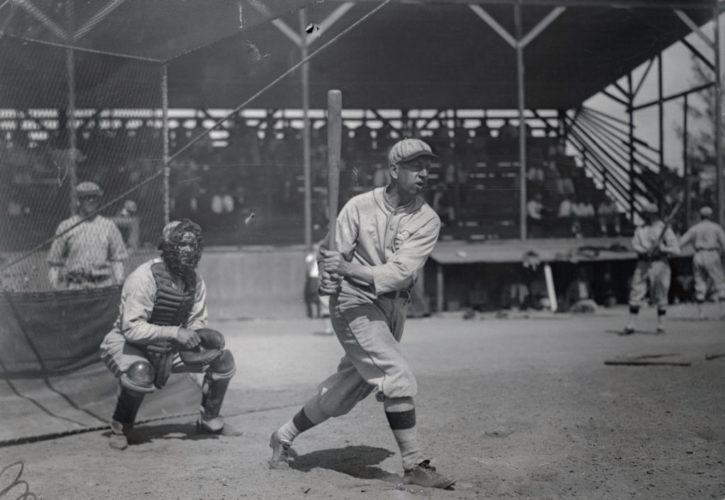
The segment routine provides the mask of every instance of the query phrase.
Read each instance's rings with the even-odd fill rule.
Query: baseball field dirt
[[[666,335],[655,335],[654,310],[642,311],[639,331],[630,337],[616,334],[626,323],[626,309],[621,307],[587,315],[513,314],[506,319],[484,314],[466,321],[457,312],[409,321],[402,341],[419,382],[418,421],[422,445],[439,469],[458,478],[454,492],[402,486],[400,458],[380,404],[371,396],[346,416],[329,421],[301,435],[294,444],[299,456],[291,470],[268,470],[268,435],[297,411],[321,379],[333,371],[342,352],[335,338],[324,334],[324,320],[260,320],[210,323],[224,333],[239,367],[223,409],[228,427],[240,435],[196,436],[192,416],[171,418],[138,426],[127,451],[109,449],[106,431],[83,432],[62,438],[0,448],[0,497],[46,499],[297,499],[302,498],[357,499],[590,498],[723,499],[725,492],[725,356],[725,321],[695,321],[694,306],[671,307]],[[604,364],[623,359],[674,361],[655,364]]]

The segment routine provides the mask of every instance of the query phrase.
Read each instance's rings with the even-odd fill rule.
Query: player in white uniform
[[[668,257],[679,253],[678,241],[673,230],[660,218],[657,205],[647,202],[643,208],[644,224],[636,229],[632,241],[632,246],[638,257],[634,273],[632,277],[629,299],[630,319],[623,333],[627,335],[634,333],[636,321],[640,308],[649,291],[652,301],[657,305],[657,334],[664,334],[664,320],[668,303],[668,295],[671,279],[671,271]]]
[[[402,139],[391,148],[389,155],[390,184],[352,198],[342,209],[337,219],[335,252],[326,240],[319,255],[322,291],[330,294],[330,316],[335,333],[345,352],[335,372],[319,385],[317,392],[294,417],[272,434],[270,442],[273,452],[270,467],[286,466],[295,457],[290,445],[298,434],[330,418],[344,415],[373,391],[382,402],[391,430],[401,450],[405,482],[429,487],[448,488],[455,482],[437,472],[423,456],[417,437],[414,397],[417,392],[416,380],[403,354],[400,343],[412,286],[416,275],[432,251],[439,235],[440,218],[422,199],[421,194],[426,184],[430,159],[435,157],[428,145],[419,139]]]
[[[721,318],[723,313],[722,308],[722,303],[725,298],[725,277],[721,260],[721,255],[725,250],[725,232],[721,226],[712,221],[713,211],[710,207],[705,206],[699,210],[701,221],[691,227],[680,239],[680,246],[693,245],[695,252],[693,259],[693,268],[698,316],[702,319],[706,319],[702,306],[707,297],[710,283],[717,292],[718,307]]]

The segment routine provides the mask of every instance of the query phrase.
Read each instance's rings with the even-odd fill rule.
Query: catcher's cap
[[[658,206],[654,203],[650,202],[646,202],[643,204],[642,211],[645,213],[655,214],[659,213],[659,211]]]
[[[101,189],[96,183],[87,181],[86,182],[82,182],[76,186],[76,193],[78,197],[102,196],[103,193]]]
[[[395,164],[408,162],[421,157],[438,158],[432,151],[430,146],[420,139],[406,138],[393,145],[389,153],[388,158],[389,164]]]
[[[162,231],[162,240],[165,241],[169,241],[173,230],[182,222],[178,220],[174,220],[165,225]]]
[[[704,206],[700,208],[699,213],[701,216],[706,217],[712,217],[713,213],[713,211],[711,207],[707,206]]]
[[[182,220],[175,220],[170,222],[163,227],[162,234],[162,241],[169,242],[174,231],[179,225],[184,224],[183,230],[195,231],[200,232],[201,228],[197,224],[187,219]]]

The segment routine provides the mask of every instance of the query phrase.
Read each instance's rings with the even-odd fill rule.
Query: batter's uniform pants
[[[671,280],[671,269],[668,261],[663,259],[659,260],[649,261],[640,259],[638,261],[631,281],[629,299],[629,305],[637,307],[642,306],[649,290],[651,301],[659,308],[665,308],[668,304],[668,296]]]
[[[116,378],[120,378],[122,374],[126,372],[133,363],[140,361],[149,363],[149,359],[142,347],[126,342],[125,338],[120,334],[114,333],[109,333],[104,339],[101,345],[101,358],[106,365]],[[206,373],[209,369],[210,365],[195,366],[191,366],[184,363],[177,352],[172,357],[172,373]],[[234,374],[234,369],[228,373],[211,373],[212,379],[222,379],[231,378]]]
[[[720,299],[725,299],[725,275],[722,264],[720,254],[718,249],[701,249],[696,251],[693,257],[693,265],[696,300],[700,302],[704,301],[707,297],[708,290],[711,283],[717,292]]]
[[[387,398],[414,397],[417,393],[417,384],[400,344],[410,297],[408,292],[379,296],[373,304],[358,305],[341,309],[336,296],[330,297],[330,316],[333,328],[345,352],[339,363],[337,371],[318,386],[316,406],[328,417],[337,417],[347,413],[375,389]]]

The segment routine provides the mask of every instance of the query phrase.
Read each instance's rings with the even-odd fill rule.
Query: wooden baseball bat
[[[341,135],[342,121],[341,117],[342,105],[342,94],[340,90],[329,90],[327,95],[328,99],[327,133],[328,149],[328,205],[329,227],[329,250],[336,250],[336,221],[338,213],[339,185],[341,153]]]

